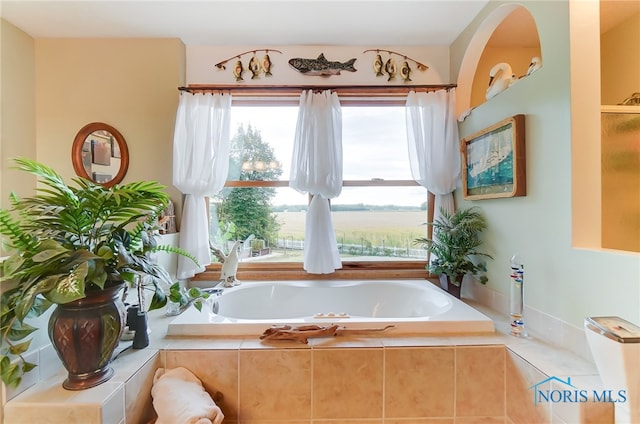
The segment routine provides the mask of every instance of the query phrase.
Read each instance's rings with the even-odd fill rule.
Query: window
[[[408,157],[404,106],[368,103],[364,105],[342,106],[343,134],[343,189],[341,195],[331,200],[333,223],[344,268],[370,267],[375,263],[393,268],[406,267],[418,269],[425,275],[426,251],[414,245],[413,239],[427,235],[427,191],[412,179]],[[210,200],[211,236],[215,243],[227,249],[231,240],[251,238],[243,247],[240,269],[260,267],[260,263],[276,263],[301,270],[304,241],[304,222],[308,196],[288,187],[297,117],[297,106],[273,104],[268,106],[233,105],[231,117],[231,132],[232,142],[229,176],[225,189]]]

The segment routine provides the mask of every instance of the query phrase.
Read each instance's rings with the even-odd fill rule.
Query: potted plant
[[[163,251],[193,257],[179,248],[157,244],[155,240],[157,218],[168,203],[169,197],[164,191],[165,187],[151,180],[107,187],[82,178],[74,178],[75,186],[68,186],[59,174],[48,166],[26,158],[16,158],[16,168],[36,176],[40,184],[34,197],[19,198],[14,192],[10,198],[11,210],[0,209],[0,234],[13,254],[2,263],[1,327],[2,345],[0,352],[1,378],[7,385],[18,386],[22,375],[35,367],[21,356],[30,347],[29,335],[37,329],[25,322],[26,317],[41,316],[51,305],[57,305],[50,318],[48,329],[52,343],[68,372],[68,377],[63,384],[65,388],[75,390],[92,387],[109,379],[114,371],[108,365],[122,333],[124,322],[123,288],[130,287],[137,289],[141,286],[153,291],[150,310],[164,306],[167,301],[160,282],[172,283],[165,270],[151,259],[150,252]]]
[[[201,311],[203,304],[210,296],[208,292],[204,291],[197,287],[192,287],[188,289],[181,286],[179,282],[177,282],[170,286],[169,295],[169,301],[173,303],[175,307],[174,311],[171,314],[167,312],[168,315],[177,315],[181,313],[190,306],[193,305],[199,311]]]
[[[456,297],[460,297],[462,281],[466,273],[479,277],[479,282],[485,284],[488,280],[484,272],[486,272],[486,264],[477,257],[484,257],[493,259],[489,254],[481,252],[478,249],[482,243],[480,236],[481,232],[487,227],[487,220],[476,206],[468,209],[460,209],[451,214],[442,208],[440,217],[428,225],[432,226],[432,238],[419,238],[415,240],[416,244],[426,248],[430,255],[429,262],[427,268],[430,272],[439,276],[442,287]]]

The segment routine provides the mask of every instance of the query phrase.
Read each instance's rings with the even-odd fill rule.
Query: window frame
[[[413,279],[417,278],[424,279],[436,277],[425,269],[429,259],[425,260],[363,261],[342,261],[342,268],[330,274],[312,274],[305,271],[301,262],[239,262],[237,276],[238,280],[273,280],[358,279]],[[232,99],[232,106],[298,106],[298,97],[291,97],[288,90],[283,87],[281,91],[272,89],[267,93],[262,93],[257,97],[241,95]],[[373,92],[369,94],[360,93],[356,96],[348,96],[344,99],[340,98],[341,106],[404,106],[406,99],[406,92],[392,94],[388,93],[381,97],[379,93]],[[419,186],[415,180],[375,180],[343,180],[343,187],[374,187]],[[289,180],[265,181],[253,180],[249,181],[232,180],[225,182],[225,188],[277,187],[289,187]],[[192,281],[215,281],[219,280],[222,264],[214,263],[205,267],[205,271],[192,277]],[[427,190],[427,222],[433,222],[435,195]],[[432,236],[432,226],[427,226],[427,238]],[[206,199],[207,215],[209,208],[209,198]]]

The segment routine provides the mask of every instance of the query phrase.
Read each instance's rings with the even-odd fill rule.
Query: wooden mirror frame
[[[84,143],[91,133],[97,131],[104,130],[110,133],[118,144],[120,151],[120,166],[117,174],[109,181],[100,184],[107,188],[119,183],[122,181],[128,169],[129,161],[129,154],[127,145],[124,138],[120,132],[113,127],[105,123],[97,122],[86,124],[77,134],[72,145],[72,164],[77,175],[83,178],[93,181],[93,179],[87,172],[83,164],[82,153]]]

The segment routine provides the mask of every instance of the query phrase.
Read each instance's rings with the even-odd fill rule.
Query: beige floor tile
[[[393,349],[388,347],[385,352],[385,417],[453,417],[454,405],[455,348],[426,348]]]
[[[348,349],[313,349],[313,419],[320,419],[332,418],[337,419],[374,418],[380,419],[382,415],[382,390],[383,350],[362,348]]]
[[[505,346],[493,346],[489,347],[469,346],[469,347],[456,347],[456,412],[455,417],[486,417],[505,416]]]
[[[279,420],[284,423],[288,420],[311,419],[311,349],[262,350],[240,350],[240,421],[251,420]]]

